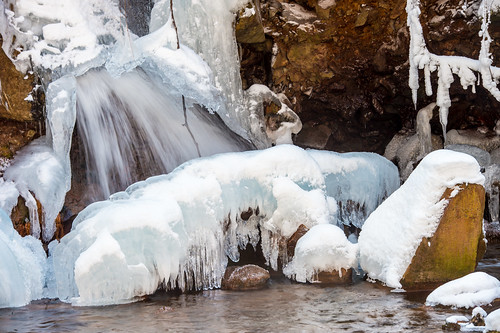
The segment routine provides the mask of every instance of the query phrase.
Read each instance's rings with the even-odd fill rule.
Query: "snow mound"
[[[468,308],[489,304],[495,299],[500,297],[500,281],[497,279],[483,272],[474,272],[463,277],[449,282],[435,289],[426,299],[426,305],[432,306],[439,305]]]
[[[350,243],[344,234],[343,230],[336,226],[329,224],[315,225],[302,237],[298,241],[295,250],[295,254],[292,261],[283,269],[284,274],[290,278],[294,277],[297,282],[314,282],[316,274],[320,272],[331,272],[335,270],[341,274],[341,268],[348,269],[357,266],[357,245]]]
[[[16,232],[12,226],[12,222],[4,211],[0,208],[0,308],[24,306],[33,300],[42,298],[43,289],[45,281],[46,269],[46,257],[40,241],[30,236],[22,237]]]
[[[485,319],[485,332],[492,331],[500,331],[500,309],[498,309],[494,311],[488,314],[488,315]]]
[[[260,240],[265,260],[274,269],[278,269],[278,258],[286,265],[286,259],[283,239],[289,238],[301,224],[311,227],[318,224],[336,223],[336,201],[327,195],[323,170],[312,156],[315,152],[288,145],[280,145],[266,150],[223,154],[187,162],[167,175],[158,176],[133,184],[126,191],[113,194],[109,200],[89,205],[74,221],[72,231],[58,243],[54,242],[49,247],[59,298],[80,305],[100,305],[129,301],[138,296],[152,293],[159,288],[175,288],[196,290],[219,287],[229,258],[235,262],[239,260],[239,250],[250,244],[255,248]],[[366,154],[367,161],[375,158],[372,154]],[[349,251],[351,263],[353,250]],[[344,163],[353,163],[346,158]]]
[[[456,185],[464,183],[484,184],[484,177],[480,172],[480,168],[477,162],[472,156],[448,150],[437,150],[427,155],[418,166],[405,183],[386,200],[370,215],[364,224],[359,237],[360,265],[370,278],[379,280],[392,288],[401,288],[400,281],[411,261],[423,237],[431,237],[437,228],[447,202],[440,199],[446,188],[452,188]]]

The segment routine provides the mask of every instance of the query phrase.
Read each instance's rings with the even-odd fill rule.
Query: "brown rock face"
[[[1,86],[0,93],[1,100],[0,107],[0,118],[5,118],[20,121],[28,121],[33,120],[31,112],[32,104],[25,100],[31,92],[34,86],[33,79],[34,81],[33,75],[25,75],[17,71],[14,65],[1,49],[0,52],[0,82]]]
[[[295,233],[287,240],[287,252],[288,258],[292,258],[294,255],[295,248],[298,241],[301,237],[309,231],[309,227],[308,229],[304,224],[301,224],[297,229]]]
[[[260,267],[255,265],[250,264],[243,266],[231,266],[227,268],[222,281],[222,289],[231,290],[250,290],[261,289],[266,285],[267,281],[270,277],[270,275],[268,271]]]
[[[308,140],[308,136],[315,133],[299,133],[295,141],[297,145],[340,151],[373,151],[381,153],[394,134],[402,128],[413,128],[416,115],[408,85],[408,65],[409,33],[406,24],[406,0],[363,1],[297,0],[286,1],[266,0],[260,6],[266,41],[259,47],[242,44],[241,69],[244,86],[259,83],[267,84],[277,93],[285,93],[293,103],[292,109],[299,115],[305,128],[316,128],[320,124],[326,127],[321,129],[322,136],[316,140]],[[480,42],[478,35],[481,23],[475,14],[478,10],[471,7],[478,3],[469,3],[469,10],[459,11],[464,1],[456,0],[435,1],[421,0],[423,31],[430,51],[439,55],[456,55],[477,59]],[[493,128],[495,120],[500,117],[500,103],[482,88],[478,89],[476,94],[463,90],[457,78],[451,88],[452,105],[450,111],[448,129],[460,129],[482,126]],[[418,108],[436,100],[436,96],[427,97],[421,87],[418,98]],[[492,52],[494,60],[500,57],[500,39],[493,37]],[[490,34],[498,35],[499,19],[492,19]],[[431,124],[434,132],[440,133],[440,125],[435,116]],[[432,81],[436,81],[438,73],[432,73]]]
[[[317,275],[315,283],[330,284],[348,284],[352,282],[352,269],[347,270],[343,268],[341,270],[341,274],[339,274],[339,272],[335,270],[332,272],[319,272]]]
[[[473,184],[461,184],[459,193],[450,199],[453,189],[447,189],[442,198],[449,201],[436,231],[433,237],[423,239],[401,281],[403,288],[420,288],[425,289],[461,277],[474,271],[478,261],[482,258],[485,250],[482,228],[482,222],[485,200],[485,190],[481,185]]]

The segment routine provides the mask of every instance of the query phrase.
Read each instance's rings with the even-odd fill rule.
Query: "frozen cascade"
[[[147,177],[168,172],[187,160],[201,156],[207,156],[222,152],[239,151],[252,149],[251,145],[230,131],[216,115],[211,115],[200,106],[189,103],[184,116],[181,96],[170,95],[164,84],[158,79],[138,69],[116,78],[111,77],[106,71],[92,71],[78,78],[77,99],[77,120],[78,131],[82,138],[86,152],[87,166],[89,181],[98,185],[101,193],[97,194],[96,198],[101,199],[106,198],[112,193],[122,190],[134,182]]]
[[[180,1],[173,1],[173,10],[181,44],[187,45],[203,58],[217,75],[215,85],[226,98],[225,106],[216,111],[231,129],[243,137],[253,141],[252,136],[246,131],[251,127],[249,114],[247,109],[242,107],[243,97],[242,85],[239,70],[239,57],[234,32],[233,23],[235,19],[235,12],[249,1],[247,0],[184,0]],[[159,29],[166,23],[170,16],[170,0],[156,0],[151,14],[150,33]]]
[[[248,243],[256,247],[260,238],[264,256],[270,266],[277,269],[279,256],[286,265],[282,240],[291,236],[301,223],[309,227],[318,224],[336,224],[336,200],[327,194],[326,174],[332,173],[316,161],[315,155],[330,153],[303,149],[289,145],[281,145],[266,150],[224,154],[188,161],[167,175],[156,176],[134,184],[125,191],[113,194],[109,200],[95,203],[83,210],[74,221],[72,231],[58,242],[51,242],[49,249],[59,298],[79,305],[91,305],[127,302],[139,296],[155,292],[159,288],[202,289],[219,287],[229,257],[234,261],[239,261],[239,249],[244,249]],[[338,168],[353,182],[357,182],[354,175],[347,176],[357,163],[376,163],[380,156],[362,153],[352,158],[339,158],[337,162],[346,166]],[[398,178],[397,171],[392,168],[386,172],[381,172],[378,177],[384,177],[394,172],[390,177]],[[240,216],[251,207],[253,215],[246,221]]]

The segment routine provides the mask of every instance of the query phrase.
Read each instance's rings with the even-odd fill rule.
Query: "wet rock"
[[[306,234],[309,229],[303,224],[301,224],[297,229],[293,235],[288,239],[286,245],[288,258],[292,258],[294,255],[295,248],[298,241],[302,236]]]
[[[19,196],[17,205],[13,208],[10,216],[15,230],[23,237],[31,234],[31,227],[28,208],[26,207],[25,200]]]
[[[323,271],[318,273],[314,282],[314,283],[329,284],[348,284],[352,282],[352,269],[350,268],[347,270],[343,268],[342,267],[341,272],[335,270],[331,272],[325,272]]]
[[[264,30],[261,19],[259,10],[251,1],[247,6],[239,11],[236,21],[235,27],[236,39],[238,43],[243,43],[252,44],[261,43],[265,42]]]
[[[227,290],[251,290],[260,289],[264,287],[270,277],[269,271],[255,265],[250,264],[243,266],[233,266],[227,267],[226,271],[222,280],[221,288]]]
[[[461,184],[457,193],[456,189],[447,189],[441,198],[449,201],[435,233],[431,238],[424,238],[417,249],[415,254],[401,281],[404,289],[425,288],[446,282],[466,275],[474,271],[478,262],[482,257],[486,249],[482,229],[482,221],[485,203],[485,190],[481,185],[473,184]]]
[[[305,147],[316,149],[323,149],[325,148],[332,133],[332,131],[327,125],[321,124],[316,125],[311,123],[305,123],[302,129],[299,133],[296,138],[296,144]]]
[[[31,112],[32,105],[27,99],[32,91],[34,85],[33,83],[34,79],[33,75],[25,75],[17,71],[14,65],[4,52],[3,50],[0,50],[0,79],[1,85],[0,94],[0,118],[5,118],[20,121],[29,121],[33,119]],[[0,44],[2,41],[0,37]]]

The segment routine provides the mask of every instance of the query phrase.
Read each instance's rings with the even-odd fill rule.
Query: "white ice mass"
[[[30,236],[22,237],[14,230],[10,219],[3,209],[0,209],[0,308],[22,306],[28,304],[33,300],[42,298],[46,274],[46,256],[40,241]]]
[[[434,234],[447,202],[440,199],[446,188],[452,188],[459,184],[465,183],[484,184],[484,177],[480,171],[479,164],[472,156],[448,150],[437,150],[427,155],[421,162],[405,183],[377,208],[368,218],[364,224],[358,240],[360,256],[360,265],[370,278],[378,280],[393,288],[401,288],[400,281],[411,261],[423,237],[430,237]]]
[[[98,181],[105,196],[124,188],[141,177],[128,177],[129,171],[150,161],[154,171],[145,172],[146,176],[168,172],[186,160],[221,152],[247,150],[254,147],[267,148],[273,143],[291,143],[291,134],[300,130],[300,121],[293,111],[282,108],[292,118],[293,122],[284,122],[275,130],[267,133],[263,110],[257,107],[262,101],[262,89],[256,94],[243,94],[239,73],[239,59],[233,29],[234,12],[247,2],[242,0],[228,1],[174,1],[177,31],[173,25],[168,1],[156,1],[152,13],[150,34],[139,38],[128,30],[125,17],[120,10],[118,1],[48,0],[11,0],[1,3],[0,33],[3,37],[3,49],[8,56],[19,53],[13,62],[19,70],[25,72],[33,66],[39,74],[47,91],[47,135],[20,153],[13,164],[5,173],[6,180],[13,181],[19,193],[28,202],[35,237],[42,233],[44,241],[49,241],[55,232],[54,221],[61,209],[69,187],[70,173],[69,152],[76,113],[82,137],[93,139],[87,146],[87,160],[95,166]],[[35,198],[42,202],[45,228],[41,228],[37,214]],[[247,141],[236,140],[230,131],[237,133]],[[136,146],[144,153],[146,162],[142,161]],[[207,116],[209,112],[216,112],[220,118]],[[28,178],[21,177],[27,167]],[[130,149],[129,141],[135,141],[135,146]],[[144,146],[151,147],[150,151],[140,149]],[[181,43],[177,47],[177,36]]]
[[[457,307],[470,308],[489,304],[497,298],[500,298],[500,281],[494,277],[483,272],[474,272],[463,277],[449,282],[442,285],[429,294],[426,300],[426,305],[434,306],[439,304],[441,305]]]
[[[387,172],[381,172],[379,177],[398,178],[397,169],[388,161],[378,155],[367,153],[354,156],[305,150],[291,145],[281,145],[266,150],[223,154],[187,162],[167,175],[157,176],[130,186],[126,191],[113,194],[109,200],[93,204],[82,211],[74,222],[72,231],[58,242],[54,241],[50,246],[50,254],[54,267],[58,298],[77,304],[106,304],[129,301],[134,297],[152,293],[159,288],[201,289],[219,287],[229,257],[234,261],[239,261],[239,249],[244,249],[248,243],[256,247],[260,238],[264,256],[271,268],[278,269],[278,259],[283,253],[281,238],[289,238],[301,223],[309,227],[319,224],[335,224],[337,209],[335,198],[329,196],[325,176],[343,172],[347,193],[361,180],[349,175],[349,170],[356,170],[359,164],[387,165]],[[317,154],[329,154],[337,158],[336,171],[316,161]],[[346,262],[339,265],[350,265],[355,252],[343,237],[338,249],[348,249]],[[375,197],[382,197],[388,190],[383,187],[376,189]],[[252,208],[252,216],[244,220],[240,214]],[[352,201],[357,200],[353,192]]]
[[[357,245],[350,242],[346,237],[342,229],[336,226],[329,224],[322,224],[314,226],[303,236],[297,242],[293,259],[282,271],[287,277],[292,278],[299,282],[316,282],[316,277],[319,272],[330,272],[337,271],[340,276],[342,273],[341,269],[347,270],[353,267],[357,269]]]

